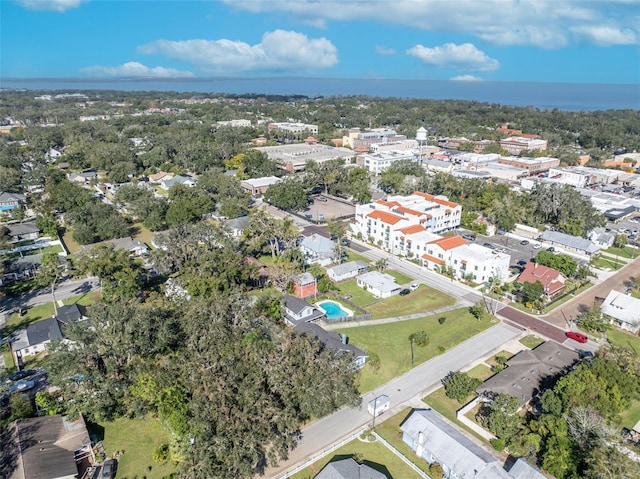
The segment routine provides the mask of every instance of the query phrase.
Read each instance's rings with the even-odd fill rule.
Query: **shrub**
[[[500,451],[504,450],[505,446],[505,440],[500,438],[495,438],[490,440],[491,445],[498,451]]]
[[[430,463],[428,470],[430,476],[434,479],[439,479],[443,477],[444,473],[444,471],[442,467],[439,463],[435,462],[431,464]]]
[[[156,462],[164,462],[168,460],[169,456],[169,444],[162,444],[153,450],[153,460]]]
[[[445,323],[446,319],[446,317],[444,316],[438,318],[438,323],[442,325],[443,324]]]
[[[422,330],[413,333],[409,336],[409,340],[415,343],[417,346],[422,347],[426,347],[429,343],[429,338],[426,332]]]

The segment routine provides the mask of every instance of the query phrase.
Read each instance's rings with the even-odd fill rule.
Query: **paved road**
[[[565,335],[565,330],[557,327],[552,324],[542,321],[517,309],[510,306],[505,306],[504,308],[500,309],[498,314],[517,327],[520,327],[529,331],[533,334],[544,336],[557,342],[562,343],[567,339]]]
[[[6,319],[5,314],[14,308],[23,307],[28,307],[52,302],[51,288],[44,288],[17,296],[0,297],[0,327],[3,327]],[[99,280],[97,276],[73,281],[65,281],[55,286],[55,296],[56,300],[60,300],[77,295],[86,294],[92,291],[99,289]]]
[[[314,454],[328,447],[343,438],[357,431],[373,420],[366,410],[366,404],[378,395],[385,394],[390,398],[391,410],[376,419],[378,423],[419,401],[433,389],[439,387],[441,380],[450,372],[464,368],[476,361],[489,356],[500,350],[504,344],[520,336],[523,331],[500,322],[499,324],[462,343],[439,356],[417,367],[362,397],[362,406],[358,408],[344,408],[305,427],[302,431],[302,438],[296,448],[292,451],[289,459],[283,462],[276,468],[270,468],[265,473],[265,477],[274,478],[301,463]]]
[[[570,321],[575,320],[583,309],[593,306],[595,300],[598,298],[604,299],[612,289],[624,291],[631,282],[632,278],[636,277],[640,277],[640,257],[630,262],[614,274],[602,282],[591,287],[575,298],[569,301],[543,317],[548,322],[561,327],[566,326],[565,317]]]

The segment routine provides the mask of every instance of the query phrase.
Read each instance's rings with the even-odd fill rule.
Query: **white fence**
[[[399,458],[421,477],[425,479],[431,479],[431,477],[419,468],[411,461],[399,451],[396,449],[389,443],[380,436],[373,430],[373,435],[384,445]]]

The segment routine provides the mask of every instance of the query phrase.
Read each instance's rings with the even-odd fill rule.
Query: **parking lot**
[[[345,202],[336,200],[328,196],[322,195],[316,195],[312,197],[313,203],[309,204],[301,213],[309,219],[315,221],[321,221],[324,219],[335,217],[342,217],[356,214],[355,213],[355,206]]]

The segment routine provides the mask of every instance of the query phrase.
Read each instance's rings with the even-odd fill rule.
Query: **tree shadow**
[[[99,424],[86,420],[87,429],[91,438],[92,442],[96,442],[103,441],[105,436],[105,428]]]

